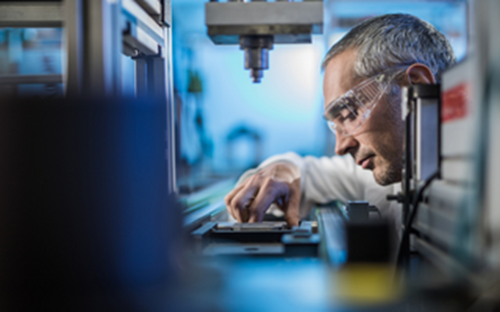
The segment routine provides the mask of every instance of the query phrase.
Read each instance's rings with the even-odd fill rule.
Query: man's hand
[[[289,226],[297,226],[300,220],[299,211],[299,207],[301,194],[300,183],[300,170],[290,162],[283,161],[270,164],[254,175],[246,180],[225,197],[225,202],[229,212],[239,222],[262,222],[266,211],[272,203],[276,203],[279,208],[285,213],[285,219]]]

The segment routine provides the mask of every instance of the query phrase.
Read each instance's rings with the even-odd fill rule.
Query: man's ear
[[[425,65],[420,63],[416,63],[407,68],[405,77],[407,81],[407,83],[411,85],[416,84],[435,84],[436,82],[435,78],[431,70]]]

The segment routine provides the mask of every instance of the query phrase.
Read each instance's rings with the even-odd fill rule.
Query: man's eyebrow
[[[347,92],[351,91],[349,90],[347,91],[338,97],[333,100],[332,99],[326,107],[325,111],[325,113],[327,109],[328,111],[332,105],[333,104],[345,96]]]
[[[332,101],[327,107],[324,113],[324,117],[328,119],[328,117],[334,117],[339,115],[341,110],[343,110],[346,106],[346,104],[344,103],[331,107],[331,105],[335,103],[339,99]]]

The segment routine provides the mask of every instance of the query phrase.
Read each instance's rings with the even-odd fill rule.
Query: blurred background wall
[[[271,155],[292,151],[302,155],[333,155],[334,137],[327,128],[322,118],[323,103],[321,90],[322,78],[320,67],[322,59],[328,49],[354,26],[364,20],[377,15],[391,13],[410,13],[430,22],[450,40],[458,59],[465,57],[467,42],[466,1],[325,1],[325,35],[313,36],[313,45],[275,45],[270,54],[270,69],[264,73],[264,78],[260,84],[252,84],[248,71],[243,69],[243,52],[236,46],[215,46],[206,35],[203,0],[173,0],[174,40],[174,75],[178,109],[180,114],[180,135],[179,184],[186,186],[185,190],[197,189],[197,183],[203,184],[211,179],[240,174],[244,170],[255,165]]]

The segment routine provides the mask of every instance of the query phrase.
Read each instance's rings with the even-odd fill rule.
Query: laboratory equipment
[[[313,34],[321,34],[323,27],[323,1],[319,0],[297,2],[281,1],[271,2],[254,0],[245,2],[241,1],[230,1],[226,2],[210,1],[205,5],[206,13],[205,17],[209,36],[215,44],[224,45],[230,44],[239,46],[244,51],[245,59],[245,69],[249,70],[254,83],[261,82],[264,70],[269,69],[269,52],[275,44],[288,44],[311,43]]]

